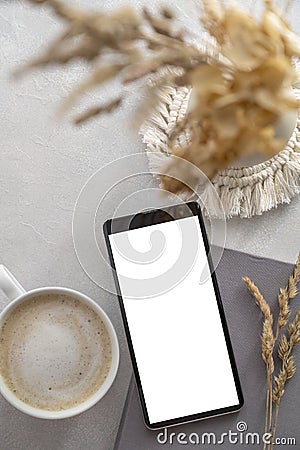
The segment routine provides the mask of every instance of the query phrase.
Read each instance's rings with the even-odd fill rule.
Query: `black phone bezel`
[[[177,425],[211,417],[221,415],[238,411],[244,405],[244,400],[240,381],[238,373],[223,306],[210,252],[209,244],[201,209],[197,202],[189,202],[182,205],[176,205],[155,210],[145,211],[132,215],[108,219],[103,225],[103,230],[109,257],[117,290],[117,294],[130,355],[140,401],[146,426],[150,429],[159,429],[165,427]],[[184,209],[187,205],[193,216],[198,216],[198,218],[206,252],[216,298],[231,366],[237,392],[239,404],[199,413],[155,423],[150,423],[147,408],[133,346],[124,306],[109,238],[109,235],[120,232],[152,225],[173,220],[177,220],[189,216],[184,214]],[[112,234],[112,223],[114,228]]]

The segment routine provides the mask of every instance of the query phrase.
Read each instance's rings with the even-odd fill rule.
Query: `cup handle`
[[[13,300],[26,292],[25,290],[12,274],[4,265],[0,264],[0,289],[2,290],[9,300]]]

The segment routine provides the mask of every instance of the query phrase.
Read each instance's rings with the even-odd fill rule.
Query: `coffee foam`
[[[87,305],[69,296],[60,294],[46,294],[36,296],[24,301],[11,311],[0,331],[0,374],[8,388],[21,400],[32,407],[52,411],[58,411],[77,406],[93,395],[103,384],[109,372],[111,365],[111,344],[108,332],[101,318]]]

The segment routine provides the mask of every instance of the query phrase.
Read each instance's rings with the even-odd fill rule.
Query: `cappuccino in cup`
[[[4,266],[0,264],[0,287],[11,301],[0,314],[0,393],[16,408],[32,416],[47,419],[58,419],[74,416],[88,409],[103,397],[112,385],[117,372],[119,360],[119,347],[115,331],[109,318],[98,304],[83,294],[68,288],[52,287],[41,288],[26,292],[13,276]]]
[[[111,345],[108,332],[101,318],[87,305],[72,297],[58,293],[33,296],[20,303],[13,309],[5,320],[0,331],[1,350],[0,355],[0,373],[4,382],[13,393],[23,402],[35,408],[53,411],[59,411],[74,407],[85,401],[99,390],[108,375],[111,365]]]

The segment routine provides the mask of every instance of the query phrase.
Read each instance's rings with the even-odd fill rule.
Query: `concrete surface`
[[[130,114],[139,100],[139,91],[132,92],[121,109],[112,116],[93,121],[78,129],[71,125],[67,118],[58,120],[55,115],[60,101],[85,74],[86,69],[81,63],[75,63],[62,70],[53,68],[31,74],[16,83],[10,79],[11,72],[31,56],[39,52],[58,32],[61,26],[48,11],[46,7],[35,7],[24,1],[3,0],[0,6],[0,52],[1,56],[0,81],[1,100],[0,107],[0,131],[1,141],[0,164],[0,262],[8,266],[26,289],[47,285],[57,285],[68,286],[81,291],[95,299],[111,317],[119,338],[121,353],[121,362],[117,378],[112,388],[102,401],[89,411],[75,418],[54,422],[48,422],[28,417],[15,410],[0,398],[0,450],[32,449],[55,450],[71,449],[112,450],[131,372],[131,368],[119,311],[115,297],[101,289],[89,279],[77,260],[72,241],[72,216],[75,203],[82,186],[95,171],[116,158],[143,151],[143,146],[137,134],[129,131]],[[290,204],[250,220],[235,219],[228,222],[227,247],[292,263],[300,247],[299,230],[300,196]],[[184,23],[195,29],[196,23],[192,0],[172,0],[171,4]],[[293,27],[299,30],[300,9],[299,2],[293,3],[290,14]],[[110,0],[105,2],[105,8],[115,7],[123,3],[140,6],[149,2],[129,0],[125,2]],[[94,8],[101,7],[102,2],[83,0],[75,3]],[[97,91],[88,95],[88,102],[96,102],[100,95]],[[6,299],[0,294],[0,308],[5,305]],[[162,2],[157,1],[150,2],[154,6]],[[84,107],[85,101],[78,108]]]

